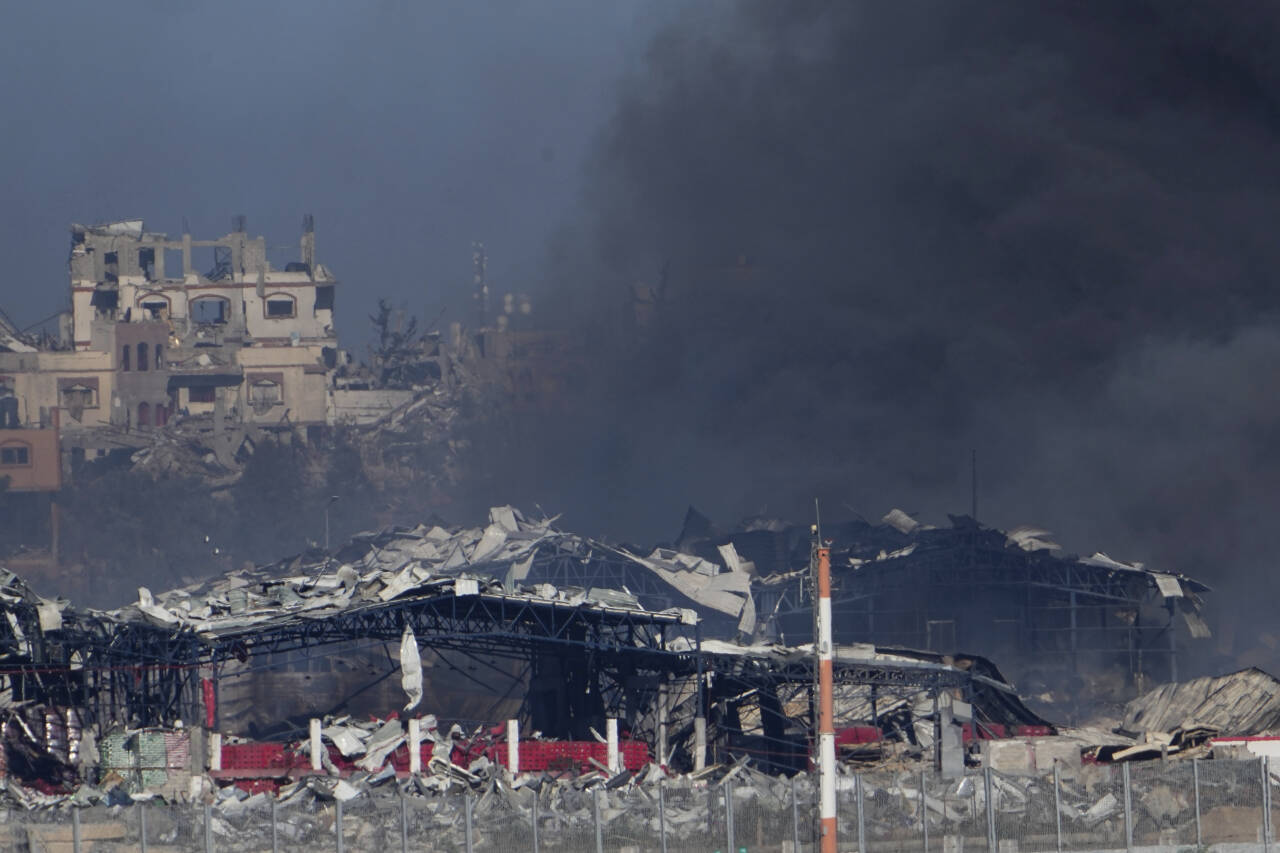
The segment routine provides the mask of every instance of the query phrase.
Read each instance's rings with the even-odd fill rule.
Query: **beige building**
[[[64,346],[58,350],[33,347],[13,336],[0,336],[0,393],[16,398],[16,420],[24,426],[48,425],[55,409],[60,410],[64,445],[83,450],[138,446],[146,431],[166,425],[176,414],[209,418],[211,422],[312,427],[327,423],[328,373],[338,356],[334,314],[336,279],[315,258],[314,229],[308,216],[295,258],[273,266],[264,237],[250,237],[242,228],[214,240],[195,240],[187,233],[177,239],[145,230],[141,219],[72,228],[70,271],[71,310],[64,323]]]

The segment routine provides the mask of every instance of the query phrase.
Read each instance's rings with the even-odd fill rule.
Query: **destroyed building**
[[[405,695],[446,722],[515,717],[526,730],[573,741],[588,739],[610,719],[670,766],[696,769],[711,761],[743,759],[775,772],[807,767],[813,703],[813,649],[705,640],[693,601],[650,564],[623,549],[553,528],[550,520],[532,520],[501,506],[482,529],[427,525],[360,536],[332,555],[318,552],[159,595],[142,588],[134,604],[109,612],[78,610],[64,600],[41,598],[11,575],[1,591],[7,618],[0,624],[0,687],[7,707],[51,709],[103,734],[119,726],[194,725],[231,735],[295,731],[308,717],[360,712],[385,715],[401,707]],[[961,724],[986,731],[1049,726],[1025,706],[991,663],[973,656],[952,658],[852,644],[836,650],[841,725],[872,727],[879,750],[963,763]],[[648,609],[628,590],[574,584],[590,575],[652,579],[646,598],[666,584],[669,607]],[[339,657],[355,664],[345,677],[306,683],[307,676],[337,673],[328,663]],[[377,653],[348,657],[355,646]],[[376,700],[357,707],[361,694]]]
[[[998,660],[1027,697],[1064,709],[1074,703],[1123,702],[1151,684],[1179,678],[1179,661],[1193,644],[1210,636],[1199,610],[1208,587],[1192,578],[1119,561],[1099,552],[1084,558],[1064,554],[1044,530],[1024,527],[1005,532],[956,516],[945,528],[921,524],[897,509],[876,525],[859,520],[823,527],[822,536],[832,542],[832,590],[835,640],[842,643],[867,643],[950,654],[962,651]],[[763,639],[793,644],[810,640],[811,632],[810,529],[767,519],[750,519],[734,531],[720,532],[692,509],[671,557],[676,560],[715,559],[738,564],[749,581],[753,611],[736,627]],[[712,612],[704,606],[711,630],[728,626]]]
[[[19,335],[7,334],[0,343],[0,380],[7,384],[17,405],[14,415],[22,425],[47,425],[56,410],[62,417],[62,446],[74,459],[93,458],[119,447],[142,447],[149,430],[163,427],[177,414],[271,427],[283,421],[305,428],[327,423],[327,373],[336,360],[337,337],[334,322],[336,279],[316,258],[314,226],[307,216],[296,259],[273,265],[265,238],[249,236],[240,217],[236,231],[215,239],[172,238],[145,229],[142,219],[73,227],[69,264],[70,310],[63,318],[63,340],[57,344],[34,346]]]

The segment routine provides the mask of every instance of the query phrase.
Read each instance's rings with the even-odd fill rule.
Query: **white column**
[[[618,720],[615,718],[608,718],[606,731],[607,745],[607,764],[611,773],[617,773],[621,771],[621,766],[619,753],[618,734]]]
[[[210,734],[208,741],[209,758],[208,765],[210,771],[221,771],[222,767],[222,734],[215,732]]]
[[[695,717],[695,739],[694,768],[695,772],[705,769],[706,763],[706,719],[703,717]]]
[[[413,717],[408,722],[409,768],[410,774],[417,774],[421,772],[421,745],[422,741],[421,732],[421,722],[419,718]]]
[[[507,721],[507,753],[509,773],[514,777],[519,774],[519,728],[517,720],[513,719]]]
[[[312,770],[317,771],[321,770],[323,766],[322,759],[321,720],[313,717],[310,721],[310,761]]]

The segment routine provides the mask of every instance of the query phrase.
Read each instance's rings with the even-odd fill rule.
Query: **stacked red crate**
[[[242,769],[251,770],[273,768],[287,768],[289,765],[283,744],[261,743],[243,743],[239,744],[224,744],[222,748],[222,770]]]
[[[519,746],[519,759],[521,772],[563,771],[574,770],[583,772],[598,769],[591,758],[603,764],[607,761],[607,745],[592,741],[522,741]],[[634,772],[642,768],[650,760],[647,744],[635,741],[622,741],[619,745],[619,757],[624,768]],[[497,744],[489,747],[487,753],[490,760],[507,767],[507,744]]]

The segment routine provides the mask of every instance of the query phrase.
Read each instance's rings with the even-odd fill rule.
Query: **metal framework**
[[[64,610],[61,625],[41,627],[39,608],[29,600],[6,599],[6,620],[0,620],[0,674],[16,699],[79,708],[86,724],[160,725],[204,722],[210,686],[216,699],[219,680],[267,669],[273,656],[317,656],[345,643],[395,644],[409,626],[422,646],[488,663],[484,657],[521,661],[519,679],[546,689],[528,691],[521,716],[549,734],[577,737],[613,716],[634,732],[667,724],[667,695],[681,684],[683,709],[670,722],[675,729],[691,730],[693,717],[708,718],[713,750],[752,753],[743,735],[742,710],[750,704],[759,710],[761,764],[780,769],[807,761],[806,715],[811,721],[812,707],[797,712],[796,697],[810,691],[815,677],[811,655],[708,652],[702,644],[703,624],[686,611],[663,608],[694,605],[623,553],[576,537],[560,536],[540,545],[520,578],[516,561],[469,566],[470,580],[443,576],[391,601],[268,615],[203,623],[201,631]],[[1029,712],[1009,697],[998,673],[948,666],[939,658],[836,655],[833,678],[838,688],[865,688],[871,698],[871,721],[875,722],[877,702],[947,692],[975,703],[984,695],[994,714],[1024,719]],[[849,610],[875,599],[842,571],[835,586],[838,629]],[[577,597],[572,589],[626,589],[650,609],[600,604],[610,596]],[[782,589],[788,598],[780,612],[809,623],[807,590],[802,582]],[[939,553],[922,564],[942,589],[963,585]],[[1112,577],[1095,573],[1093,588],[1110,601],[1128,601],[1129,591]],[[549,582],[566,594],[557,599],[500,591],[513,588],[512,579],[526,586]],[[989,582],[1013,583],[1014,567],[975,563],[973,572],[988,571]],[[1064,587],[1090,580],[1078,574],[1057,578]],[[1055,583],[1045,572],[1029,585],[1023,575],[1024,588]],[[399,664],[388,658],[388,675]]]
[[[944,545],[853,567],[843,560],[844,567],[833,573],[833,598],[838,642],[875,642],[946,651],[962,648],[996,656],[1016,667],[1021,659],[1042,666],[1046,663],[1078,672],[1086,656],[1102,656],[1122,662],[1135,678],[1155,664],[1159,674],[1177,678],[1177,599],[1163,597],[1149,572],[1095,566],[1046,554],[988,547],[977,530],[971,535],[950,535]],[[802,575],[783,583],[758,587],[758,609],[776,615],[775,627],[789,643],[808,638],[811,628],[812,593]],[[1182,579],[1197,593],[1207,589],[1202,585]]]

